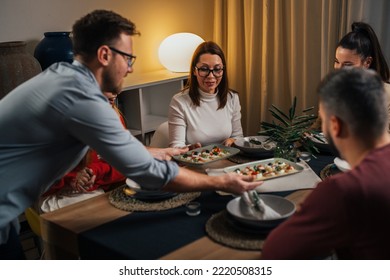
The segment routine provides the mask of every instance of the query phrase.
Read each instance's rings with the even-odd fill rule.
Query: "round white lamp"
[[[190,33],[176,33],[165,38],[161,43],[159,47],[158,54],[160,62],[165,68],[173,72],[189,72],[190,65],[192,56],[195,50],[204,40],[197,35]]]

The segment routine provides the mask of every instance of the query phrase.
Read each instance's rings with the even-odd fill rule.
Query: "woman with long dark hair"
[[[344,36],[339,42],[336,47],[334,63],[334,69],[339,69],[345,67],[360,67],[376,71],[380,76],[384,83],[384,87],[387,94],[388,103],[389,125],[389,132],[390,130],[390,73],[388,65],[384,56],[377,36],[373,29],[369,24],[362,22],[354,22],[351,26],[351,31]],[[320,129],[321,125],[319,117],[313,127]]]
[[[338,44],[336,49],[334,67],[336,69],[348,66],[353,67],[362,67],[374,70],[379,74],[384,82],[389,85],[390,73],[388,65],[384,56],[378,39],[373,29],[369,24],[362,22],[354,22],[351,26],[352,31],[345,35]]]
[[[237,93],[229,89],[225,56],[222,50],[215,42],[210,41],[202,43],[198,46],[193,55],[190,68],[190,73],[187,85],[183,90],[172,98],[169,110],[169,141],[171,147],[180,147],[191,144],[192,149],[214,143],[221,143],[227,146],[231,146],[234,142],[236,137],[243,136],[241,121],[241,108],[239,98]]]

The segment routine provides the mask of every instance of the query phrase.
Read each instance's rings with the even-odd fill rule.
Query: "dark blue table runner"
[[[186,214],[184,206],[169,210],[154,212],[137,212],[120,218],[116,220],[98,227],[82,233],[79,239],[80,249],[80,255],[82,259],[156,259],[205,235],[204,226],[211,215],[224,209],[231,196],[221,196],[213,192],[205,192],[196,200],[201,202],[201,214],[197,216],[191,217]]]
[[[186,215],[184,206],[169,210],[154,212],[136,212],[82,233],[79,236],[79,249],[81,259],[157,259],[173,251],[206,235],[204,226],[211,215],[225,209],[227,202],[233,198],[230,196],[221,196],[213,192],[205,192],[197,199],[201,204],[201,214],[193,217]],[[314,171],[319,175],[320,171],[328,164],[333,162],[334,156],[321,155],[309,162],[309,164]],[[290,194],[290,192],[277,193],[283,196]]]

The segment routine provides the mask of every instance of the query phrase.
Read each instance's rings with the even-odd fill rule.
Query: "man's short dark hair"
[[[75,55],[81,55],[84,59],[89,60],[95,56],[98,48],[103,45],[108,45],[113,44],[116,39],[118,39],[121,33],[128,35],[140,35],[134,23],[114,12],[105,10],[96,10],[79,19],[73,26],[73,51]]]
[[[362,68],[345,68],[329,73],[322,81],[318,87],[319,98],[325,110],[326,115],[334,115],[338,117],[350,127],[351,132],[354,136],[373,141],[384,132],[388,122],[387,101],[383,83],[380,76],[375,71]]]

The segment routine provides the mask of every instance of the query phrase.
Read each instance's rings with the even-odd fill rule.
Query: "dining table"
[[[110,192],[101,195],[84,201],[79,202],[40,216],[43,242],[47,259],[136,259],[140,260],[163,259],[193,260],[204,259],[258,259],[262,256],[260,248],[243,249],[235,248],[219,242],[210,237],[205,229],[205,225],[212,216],[226,209],[227,203],[235,197],[214,191],[203,191],[194,199],[200,203],[200,214],[195,216],[188,216],[184,205],[161,211],[127,211],[114,206],[110,201]],[[332,154],[322,153],[312,158],[308,163],[311,170],[320,177],[325,168],[331,166],[335,158]],[[270,194],[282,196],[293,202],[297,205],[309,195],[313,188],[297,189],[293,190],[270,192]],[[222,168],[237,165],[237,162],[227,159],[223,159],[202,166],[186,167],[201,173],[205,173],[206,168]],[[248,157],[248,161],[254,161],[260,158]],[[245,158],[244,154],[239,158]]]

